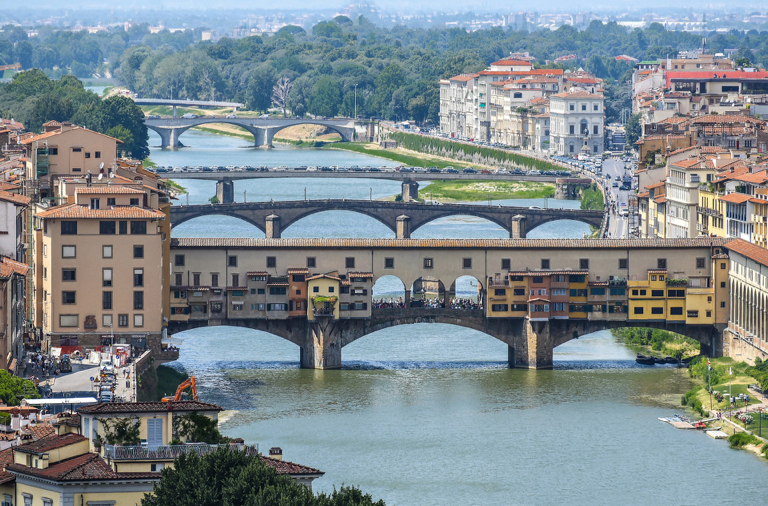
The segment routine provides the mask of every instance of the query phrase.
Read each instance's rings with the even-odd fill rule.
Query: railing
[[[718,217],[718,218],[722,217],[722,213],[719,211],[713,209],[700,206],[696,206],[696,209],[697,213],[711,216]]]
[[[250,455],[258,455],[258,445],[246,445],[239,443],[222,444],[218,445],[212,444],[194,444],[151,446],[131,446],[105,445],[103,448],[103,457],[114,460],[171,460],[176,458],[183,454],[194,453],[201,455],[216,451],[220,448],[227,448],[244,451]]]
[[[317,316],[333,316],[335,311],[331,308],[317,308],[315,309],[314,310],[314,315]]]

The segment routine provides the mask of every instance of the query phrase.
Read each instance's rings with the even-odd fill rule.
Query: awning
[[[11,362],[9,367],[9,371],[14,373],[17,366],[17,362],[18,362],[16,358],[14,358]]]

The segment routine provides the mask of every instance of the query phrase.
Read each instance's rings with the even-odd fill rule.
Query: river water
[[[574,504],[579,505],[713,504],[760,503],[764,494],[758,485],[768,469],[757,457],[729,449],[725,442],[711,440],[699,432],[676,430],[656,419],[679,411],[679,396],[691,386],[685,371],[665,366],[637,367],[633,353],[604,331],[556,347],[554,371],[508,370],[506,345],[474,330],[439,324],[419,324],[378,331],[343,348],[343,369],[335,371],[301,370],[298,366],[299,350],[295,345],[271,335],[242,328],[199,329],[176,335],[184,340],[178,365],[197,377],[201,399],[225,406],[223,433],[258,444],[265,453],[271,446],[282,446],[285,459],[319,468],[327,474],[314,483],[314,489],[327,491],[344,484],[356,485],[391,505],[515,504],[520,505]],[[188,131],[181,140],[191,147],[176,151],[153,150],[151,159],[160,165],[390,165],[384,161],[353,153],[311,149],[279,148],[268,151],[244,147],[247,141]],[[379,198],[399,193],[399,183],[389,181],[329,179],[285,180],[266,179],[235,182],[239,202],[245,190],[247,200],[292,199],[313,198]],[[305,218],[285,230],[284,237],[393,237],[390,230],[371,218],[344,212],[326,212]],[[472,216],[437,220],[415,231],[414,237],[507,237],[505,230]],[[238,219],[212,216],[188,222],[174,230],[174,236],[201,237],[226,236],[263,237],[263,233]],[[589,227],[574,221],[559,221],[532,230],[528,237],[581,237]],[[190,191],[189,204],[203,203],[215,193],[214,181],[179,180]],[[494,204],[578,207],[577,202],[536,200],[500,201]],[[403,287],[382,277],[373,290],[378,295],[397,294]],[[456,287],[463,294],[473,293],[471,278]],[[153,133],[149,144],[160,143]]]

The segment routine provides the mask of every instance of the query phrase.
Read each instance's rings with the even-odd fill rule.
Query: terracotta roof
[[[4,450],[0,451],[0,485],[4,485],[11,482],[15,481],[15,475],[5,471],[6,466],[13,464],[14,460],[13,455],[13,446]]]
[[[741,239],[736,239],[728,242],[723,246],[728,250],[733,251],[753,260],[763,265],[768,266],[768,250],[765,249]]]
[[[730,194],[720,197],[719,200],[732,203],[740,204],[746,202],[750,199],[749,195],[738,193],[730,193]]]
[[[351,279],[351,277],[366,278],[373,278],[373,273],[371,272],[349,272],[348,275]]]
[[[332,274],[318,274],[305,278],[308,280],[306,281],[313,280],[323,278],[339,281],[341,280],[340,277],[331,275]]]
[[[512,59],[502,59],[497,61],[490,64],[490,65],[495,66],[527,66],[532,67],[532,64],[528,61]]]
[[[77,434],[69,433],[64,435],[52,438],[46,437],[33,442],[24,444],[16,447],[15,450],[25,453],[40,454],[56,449],[71,445],[82,441],[86,441],[87,437]]]
[[[663,181],[661,182],[646,186],[646,189],[653,189],[666,186],[665,185],[665,182]]]
[[[28,475],[59,482],[117,480],[123,481],[128,480],[146,480],[159,481],[161,476],[160,472],[132,473],[117,473],[96,453],[86,453],[81,455],[55,463],[44,469],[34,468],[14,463],[9,465],[5,468],[15,475]]]
[[[318,477],[324,475],[324,472],[320,471],[317,469],[283,460],[280,460],[260,455],[260,458],[265,465],[274,469],[279,474],[287,474],[292,476],[297,475],[318,475]]]
[[[145,194],[145,191],[120,185],[94,185],[96,186],[84,187],[79,187],[75,189],[75,194],[100,194],[104,193],[113,194]]]
[[[170,402],[117,402],[92,404],[78,408],[77,411],[82,414],[150,413],[174,411],[221,411],[224,409],[217,405],[198,401],[174,401]]]
[[[15,190],[19,189],[20,185],[17,183],[0,182],[0,190],[5,191],[11,190]]]
[[[478,75],[510,75],[513,73],[510,71],[501,71],[483,70],[478,73]]]
[[[59,130],[55,130],[37,135],[24,140],[22,144],[28,144],[32,142],[46,139],[54,136],[59,135],[65,134],[77,130],[82,130],[105,137],[113,140],[118,143],[123,144],[123,141],[89,129],[83,127],[75,126],[71,127],[73,128],[63,131]]]
[[[308,268],[289,268],[288,270],[288,274],[308,274],[309,270]]]
[[[464,82],[472,80],[476,77],[477,77],[477,74],[461,74],[463,75],[458,75],[453,77],[448,80],[453,81],[457,81]]]
[[[10,193],[0,188],[0,200],[12,203],[16,205],[22,206],[26,206],[30,204],[31,198],[26,196]]]
[[[23,428],[22,431],[28,433],[32,436],[33,440],[36,441],[53,437],[56,437],[56,431],[52,424],[46,423],[40,423],[36,425],[29,425]]]
[[[586,99],[602,99],[605,97],[600,94],[594,94],[589,92],[583,91],[577,91],[573,92],[560,93],[552,95],[553,98],[563,98]]]
[[[331,239],[313,238],[302,239],[298,238],[272,239],[260,238],[171,238],[171,248],[193,247],[198,248],[234,248],[299,249],[311,248],[336,250],[340,248],[353,249],[388,248],[397,249],[428,248],[469,249],[474,248],[493,249],[594,249],[663,248],[700,247],[718,246],[724,244],[725,238],[654,239],[377,239],[335,238]]]
[[[666,203],[667,200],[665,196],[662,195],[654,198],[654,202],[655,202],[658,204],[662,204]]]
[[[84,219],[106,219],[111,218],[134,219],[165,219],[165,214],[159,211],[133,206],[115,206],[111,208],[97,209],[91,209],[86,205],[72,204],[68,204],[51,208],[36,215],[42,218],[61,218]]]
[[[766,122],[760,118],[744,115],[725,115],[719,114],[715,115],[709,114],[694,118],[690,121],[694,124],[709,124],[746,123],[753,123],[762,124]]]
[[[509,271],[509,275],[519,276],[523,275],[534,276],[567,275],[573,274],[575,275],[584,274],[588,274],[589,271],[585,270],[533,270],[529,271]]]
[[[52,126],[61,126],[61,123],[55,120],[50,120],[46,122],[41,125],[45,127]]]
[[[564,75],[564,69],[531,69],[524,71],[514,71],[510,74],[512,75],[518,76],[523,75]]]
[[[0,277],[4,278],[8,278],[14,273],[24,276],[28,274],[30,267],[29,265],[18,262],[7,257],[0,257]]]
[[[658,273],[663,274],[667,272],[667,269],[648,269],[647,272],[650,273]]]
[[[249,271],[245,274],[248,276],[264,276],[268,275],[268,272],[264,271]]]

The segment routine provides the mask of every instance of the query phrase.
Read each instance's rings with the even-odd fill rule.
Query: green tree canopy
[[[18,406],[22,399],[39,399],[40,395],[35,385],[31,381],[12,375],[4,370],[0,370],[0,398],[6,405],[13,406]]]
[[[314,89],[310,97],[308,110],[312,114],[318,116],[333,117],[337,114],[341,101],[341,90],[339,85],[332,77],[324,76],[319,79],[315,84]]]
[[[163,469],[161,481],[154,486],[153,492],[142,499],[141,506],[363,506],[385,506],[383,501],[374,502],[370,496],[353,487],[345,487],[330,494],[315,495],[307,488],[297,483],[287,475],[276,473],[274,469],[266,466],[260,457],[249,455],[243,451],[222,448],[202,456],[193,453],[182,454],[174,463],[174,467]]]
[[[626,131],[626,141],[628,146],[634,146],[635,141],[639,140],[642,135],[642,128],[640,122],[641,115],[638,113],[631,115],[625,127]]]

